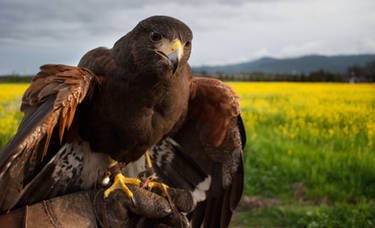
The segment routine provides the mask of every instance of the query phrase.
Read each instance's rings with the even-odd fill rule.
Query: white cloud
[[[253,57],[255,58],[259,58],[268,56],[272,56],[271,55],[270,51],[266,48],[262,48],[262,49],[257,50],[254,52],[253,53]]]
[[[314,54],[314,53],[318,54],[319,51],[319,49],[325,45],[324,42],[320,41],[308,41],[308,42],[300,44],[291,44],[285,47],[281,48],[281,49],[278,56],[281,57],[290,57],[303,55],[310,54]],[[319,54],[323,54],[324,53],[319,53]]]

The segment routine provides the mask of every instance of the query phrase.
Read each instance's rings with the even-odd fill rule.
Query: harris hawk
[[[242,193],[243,185],[243,172],[242,157],[245,136],[236,95],[231,88],[218,80],[193,77],[188,62],[191,50],[192,32],[185,24],[174,18],[163,16],[153,16],[142,21],[131,31],[117,41],[111,49],[101,47],[91,50],[83,56],[77,67],[62,65],[44,65],[24,94],[21,107],[24,115],[17,132],[0,151],[0,212],[20,206],[76,191],[95,188],[106,175],[108,167],[117,166],[117,162],[125,163],[129,166],[139,159],[149,150],[156,173],[166,183],[172,186],[191,190],[198,207],[189,215],[198,228],[203,222],[206,227],[226,227]],[[107,195],[116,188],[120,188],[132,199],[132,194],[125,184],[141,184],[138,179],[125,177],[117,171],[112,186],[104,192]],[[219,223],[210,223],[216,219],[220,216]],[[151,182],[160,187],[167,185]]]

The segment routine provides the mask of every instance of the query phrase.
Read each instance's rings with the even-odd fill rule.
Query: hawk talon
[[[141,182],[140,181],[139,179],[133,178],[127,178],[122,175],[122,173],[117,173],[115,176],[113,184],[107,189],[104,192],[104,197],[107,198],[108,198],[109,194],[118,189],[122,190],[128,197],[132,202],[134,207],[136,205],[135,198],[134,200],[133,194],[127,186],[126,184],[131,184],[139,186]]]
[[[167,193],[167,189],[170,187],[165,184],[158,182],[154,181],[150,181],[147,185],[148,188],[151,192],[153,188],[157,188],[161,190],[162,193],[160,194],[164,197],[167,197],[168,191]]]
[[[134,207],[137,207],[137,204],[133,196],[132,196],[129,198],[132,203],[133,208]]]

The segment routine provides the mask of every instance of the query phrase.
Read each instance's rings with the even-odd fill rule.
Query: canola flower
[[[10,137],[16,133],[19,123],[22,118],[23,114],[19,110],[21,102],[22,95],[27,88],[29,84],[0,84],[0,147],[4,145],[8,141]]]
[[[324,140],[328,141],[339,138],[343,140],[349,140],[351,148],[359,143],[361,148],[373,149],[375,138],[375,84],[345,84],[311,83],[253,83],[235,82],[229,84],[234,87],[240,97],[240,101],[243,112],[251,138],[255,138],[257,135],[256,127],[260,125],[269,124],[274,126],[274,132],[281,137],[293,140],[310,140],[318,137],[320,141]]]

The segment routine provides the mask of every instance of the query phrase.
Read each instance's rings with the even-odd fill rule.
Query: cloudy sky
[[[65,0],[48,1],[38,0],[0,0],[0,74],[16,73],[21,74],[35,73],[40,65],[47,63],[58,63],[76,65],[83,54],[89,50],[99,46],[112,47],[114,42],[133,28],[141,20],[153,15],[167,15],[175,17],[186,23],[194,32],[193,51],[190,61],[192,66],[222,64],[243,62],[265,56],[280,57],[292,57],[310,54],[326,54],[324,55],[375,53],[375,0],[369,0],[204,0],[185,1],[181,0],[125,0],[95,0],[87,1]]]

